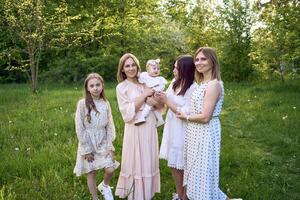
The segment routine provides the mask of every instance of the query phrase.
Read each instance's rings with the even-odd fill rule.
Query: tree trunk
[[[32,88],[31,88],[33,93],[36,93],[37,91],[37,71],[35,59],[34,51],[30,48],[28,52],[29,54],[30,65],[31,75],[31,82]]]

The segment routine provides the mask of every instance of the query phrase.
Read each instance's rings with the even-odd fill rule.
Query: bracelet
[[[189,122],[189,117],[191,116],[187,115],[186,117],[186,121]]]

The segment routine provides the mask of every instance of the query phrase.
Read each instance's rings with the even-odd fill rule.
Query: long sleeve
[[[107,140],[108,146],[108,150],[109,150],[115,151],[115,149],[113,145],[113,141],[115,140],[116,135],[115,131],[115,127],[112,115],[111,107],[109,102],[107,101],[108,117],[108,124],[106,126]]]
[[[84,122],[85,116],[84,100],[80,100],[77,105],[77,107],[75,117],[75,128],[77,136],[78,139],[80,144],[80,148],[79,151],[80,155],[84,155],[92,152],[92,147],[88,134],[86,134]]]
[[[125,86],[124,88],[124,84],[121,83],[122,85],[119,84],[116,89],[116,93],[119,109],[121,113],[123,119],[125,123],[129,122],[134,119],[136,113],[135,112],[135,102],[129,99],[129,98],[126,93],[128,88]]]

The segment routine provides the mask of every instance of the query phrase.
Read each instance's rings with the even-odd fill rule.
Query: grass
[[[248,200],[264,199],[268,200],[285,199],[300,199],[300,153],[299,148],[300,110],[300,80],[292,80],[284,84],[273,82],[252,85],[248,83],[239,84],[233,83],[225,84],[226,90],[225,103],[221,118],[222,124],[222,143],[220,169],[220,187],[230,197],[238,197]],[[89,200],[89,195],[85,177],[76,177],[73,173],[76,155],[77,139],[74,130],[74,114],[77,102],[82,96],[81,86],[61,86],[57,85],[43,86],[39,94],[32,94],[27,85],[9,84],[11,85],[0,85],[0,156],[1,160],[0,169],[0,200],[31,199],[43,199],[47,200],[56,199]],[[121,158],[123,127],[123,122],[118,111],[115,94],[115,84],[107,84],[106,94],[111,103],[117,132],[117,138],[115,142],[117,161]],[[161,193],[155,196],[154,200],[161,200],[170,199],[175,190],[170,171],[167,167],[166,162],[161,160],[160,164],[161,176]],[[116,186],[119,170],[117,170],[112,182],[112,186]],[[102,171],[96,176],[99,183],[102,179]],[[161,139],[162,127],[158,131]]]

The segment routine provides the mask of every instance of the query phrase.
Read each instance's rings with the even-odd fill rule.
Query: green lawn
[[[292,80],[283,85],[279,82],[265,83],[252,85],[247,83],[240,84],[234,83],[225,83],[226,90],[225,103],[221,118],[222,124],[222,143],[220,169],[220,188],[231,197],[239,197],[245,200],[264,199],[268,200],[283,199],[300,199],[300,150],[299,145],[300,133],[300,80]],[[17,85],[0,85],[0,200],[23,199],[68,200],[89,200],[89,195],[85,177],[78,178],[73,174],[77,145],[77,139],[74,130],[74,114],[77,100],[83,95],[81,86],[43,86],[39,94],[32,94],[27,85]],[[117,108],[115,93],[115,84],[108,84],[105,92],[112,106],[117,133],[117,138],[115,142],[117,160],[120,161],[122,145],[123,123]],[[156,195],[154,199],[168,200],[175,190],[170,173],[165,161],[160,161],[161,177],[161,193]],[[116,185],[119,169],[113,178],[112,186]],[[99,183],[102,179],[102,172],[96,177]],[[159,131],[161,139],[162,127]]]

